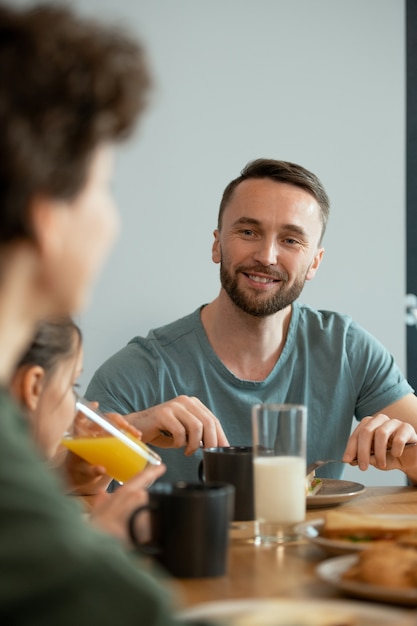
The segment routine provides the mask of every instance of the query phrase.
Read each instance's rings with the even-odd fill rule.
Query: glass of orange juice
[[[161,464],[161,458],[151,449],[139,439],[116,425],[97,409],[91,407],[85,398],[76,398],[76,409],[88,419],[76,423],[71,432],[65,434],[62,442],[64,446],[91,464],[105,466],[107,474],[119,482],[123,483],[145,468],[149,464],[157,465]]]

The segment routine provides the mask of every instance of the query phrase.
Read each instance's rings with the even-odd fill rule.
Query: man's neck
[[[286,339],[292,311],[292,306],[264,318],[249,315],[238,308],[222,290],[218,298],[202,309],[201,320],[209,341],[216,354],[226,367],[237,377],[246,380],[260,381],[265,379],[274,367],[283,349]]]

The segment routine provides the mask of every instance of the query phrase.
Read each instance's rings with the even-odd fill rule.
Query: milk
[[[255,510],[256,519],[260,521],[275,522],[282,524],[292,524],[303,521],[305,517],[306,500],[305,489],[305,478],[306,466],[304,458],[293,456],[282,456],[264,457],[254,457],[254,488]]]

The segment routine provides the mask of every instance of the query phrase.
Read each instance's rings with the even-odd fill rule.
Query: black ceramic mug
[[[203,450],[203,458],[199,466],[199,479],[205,482],[218,481],[230,483],[235,487],[235,502],[233,519],[236,521],[246,521],[254,519],[253,456],[253,449],[249,446],[231,446],[229,447],[219,447],[207,448]]]
[[[160,482],[149,488],[149,504],[136,509],[130,518],[129,529],[132,540],[144,553],[153,555],[171,574],[177,577],[201,577],[220,576],[226,574],[230,523],[233,517],[234,495],[234,486],[223,483],[168,483]],[[135,529],[137,517],[146,511],[150,511],[151,539],[149,543],[140,544],[137,539]]]

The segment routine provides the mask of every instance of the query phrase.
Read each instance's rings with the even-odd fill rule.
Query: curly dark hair
[[[303,189],[312,195],[316,200],[319,205],[322,224],[322,228],[321,239],[322,239],[325,231],[329,215],[330,203],[328,196],[321,182],[316,175],[298,164],[274,159],[259,158],[248,163],[242,170],[240,175],[229,183],[224,190],[218,213],[218,229],[221,229],[223,213],[232,196],[233,192],[240,183],[248,179],[255,179],[266,178],[278,182],[286,183]]]
[[[38,193],[62,199],[71,199],[80,191],[84,183],[92,155],[96,147],[105,142],[113,142],[127,137],[133,129],[136,120],[145,107],[151,81],[144,51],[140,43],[118,28],[101,25],[96,21],[79,18],[68,8],[42,4],[30,9],[20,10],[0,5],[0,243],[5,243],[17,238],[32,238],[32,230],[28,212],[29,201]]]

